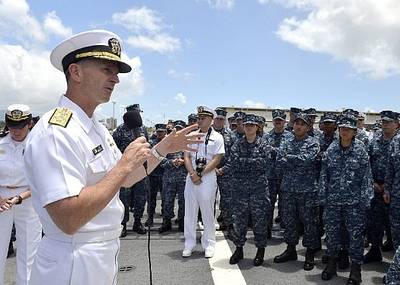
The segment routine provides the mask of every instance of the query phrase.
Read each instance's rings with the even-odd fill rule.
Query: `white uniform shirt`
[[[195,145],[190,145],[192,149],[193,148],[197,150],[197,158],[204,157],[206,157],[208,163],[212,160],[215,155],[219,154],[223,154],[225,153],[223,136],[217,132],[213,129],[212,129],[207,146],[205,146],[205,141],[201,144]],[[196,162],[195,164],[196,157],[196,151],[191,151],[190,153],[192,164],[193,169],[196,169]],[[203,136],[204,140],[205,140],[206,136]],[[210,172],[215,174],[215,172],[214,171]]]
[[[8,135],[0,139],[0,188],[12,190],[15,186],[18,190],[28,190],[28,185],[25,178],[23,155],[28,135],[22,142],[17,142],[12,139],[10,133]]]
[[[95,184],[113,167],[121,157],[121,153],[116,146],[114,141],[105,127],[99,123],[95,117],[89,118],[81,108],[66,97],[62,96],[58,105],[67,108],[74,113],[66,127],[49,124],[48,122],[54,110],[45,114],[35,126],[26,145],[25,156],[26,177],[31,188],[34,207],[38,214],[43,225],[44,232],[49,238],[72,237],[63,233],[54,223],[44,207],[51,203],[65,198],[79,195],[83,187]],[[119,231],[123,213],[123,205],[119,199],[118,192],[106,207],[90,221],[78,230],[77,235],[81,233]],[[95,147],[102,148],[100,152],[96,154]]]

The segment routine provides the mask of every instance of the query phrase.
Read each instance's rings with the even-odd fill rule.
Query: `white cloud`
[[[159,33],[162,29],[162,19],[158,16],[156,12],[152,10],[145,7],[142,7],[138,9],[132,8],[123,13],[116,13],[112,15],[112,19],[113,23],[121,25],[133,32],[139,33],[144,31],[145,32]]]
[[[211,8],[216,9],[224,10],[233,8],[234,4],[235,4],[235,0],[200,0],[207,2]]]
[[[46,41],[46,36],[40,24],[30,13],[30,9],[28,5],[25,0],[0,0],[0,37],[4,42],[4,38],[9,37],[21,42],[25,46],[31,45],[37,43],[42,43]]]
[[[182,93],[178,93],[174,98],[175,101],[181,104],[186,104],[187,100],[186,96]]]
[[[166,28],[161,17],[159,17],[157,12],[142,6],[141,8],[132,8],[123,13],[116,13],[112,15],[112,20],[114,24],[121,25],[132,33],[128,38],[126,42],[133,47],[163,53],[173,52],[181,48],[181,43],[180,39],[172,36],[163,30]]]
[[[244,106],[246,107],[253,108],[267,108],[267,107],[264,103],[260,102],[256,102],[251,100],[247,100],[244,102]]]
[[[145,36],[141,35],[129,37],[126,41],[126,43],[134,47],[139,48],[155,51],[161,53],[166,53],[175,51],[180,49],[181,45],[179,39],[172,37],[167,34],[158,34],[153,36]]]
[[[270,1],[268,0],[259,0],[257,1],[261,4],[266,4]]]
[[[60,36],[64,38],[70,37],[72,34],[72,29],[63,25],[60,18],[57,16],[55,11],[50,11],[45,17],[45,19],[43,25],[44,29],[50,34],[54,34],[58,36]]]
[[[308,15],[304,18],[293,17],[284,19],[277,32],[280,38],[304,50],[331,55],[334,59],[349,61],[356,72],[377,79],[400,73],[400,41],[398,35],[400,31],[400,6],[398,0],[383,0],[379,1],[371,0],[273,0],[287,7],[299,9]]]
[[[192,78],[195,75],[189,72],[179,72],[173,69],[169,69],[167,73],[168,75],[174,78],[179,78],[177,79],[183,78],[181,79],[188,80]]]

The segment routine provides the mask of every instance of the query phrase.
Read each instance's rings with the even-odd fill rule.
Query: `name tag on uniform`
[[[95,147],[92,151],[94,155],[96,155],[101,152],[103,151],[103,149],[102,145],[99,145]]]

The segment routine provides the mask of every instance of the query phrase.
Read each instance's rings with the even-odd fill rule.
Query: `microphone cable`
[[[145,188],[147,188],[147,211],[149,224],[148,222],[147,227],[147,250],[148,258],[149,278],[149,284],[152,285],[153,283],[152,265],[151,260],[151,236],[150,232],[151,224],[149,220],[150,214],[150,209],[149,204],[151,196],[151,188],[150,179],[147,168],[147,161],[146,161],[143,166],[144,166],[146,176],[146,180],[144,184]]]

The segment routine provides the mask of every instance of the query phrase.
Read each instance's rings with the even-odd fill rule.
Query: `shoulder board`
[[[57,125],[65,128],[68,124],[72,116],[72,111],[66,108],[56,108],[49,120],[48,123],[53,125]]]

